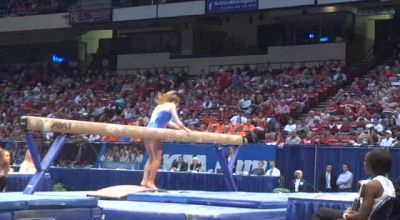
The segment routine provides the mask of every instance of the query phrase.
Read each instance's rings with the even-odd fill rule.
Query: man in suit
[[[329,163],[326,167],[326,171],[322,174],[321,175],[319,181],[319,191],[324,192],[337,192],[337,187],[336,182],[337,180],[337,176],[333,170],[333,166],[330,164]]]
[[[303,178],[303,172],[300,170],[296,170],[294,173],[294,175],[295,179],[293,179],[290,187],[292,193],[293,192],[305,192],[307,191],[306,182]]]
[[[179,156],[177,160],[175,159],[172,163],[172,167],[171,165],[170,171],[188,171],[188,164],[183,158],[183,156]]]

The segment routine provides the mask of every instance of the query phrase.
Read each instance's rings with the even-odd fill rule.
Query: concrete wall
[[[157,5],[150,5],[148,6],[129,7],[127,8],[118,8],[113,10],[113,21],[116,22],[123,21],[136,20],[149,19],[156,18],[157,9]]]
[[[342,3],[357,2],[364,1],[362,0],[318,0],[318,4],[329,4]]]
[[[171,60],[168,53],[136,54],[120,55],[118,57],[118,69],[158,68],[165,66],[188,66],[190,69],[190,74],[198,74],[202,68],[207,69],[211,66],[222,65],[245,64],[273,62],[290,62],[313,61],[323,61],[331,59],[344,61],[346,54],[346,47],[345,43],[333,43],[329,44],[308,45],[294,46],[269,47],[269,54],[265,55],[232,56],[220,57],[189,58],[173,59]]]
[[[268,9],[286,7],[300,6],[309,5],[314,5],[314,0],[259,0],[259,9]]]
[[[194,1],[192,2],[173,3],[167,4],[160,4],[158,7],[158,17],[160,18],[171,17],[186,16],[197,15],[201,15],[205,14],[205,1]]]
[[[29,44],[48,43],[64,41],[72,41],[79,40],[80,35],[80,31],[69,28],[70,29],[63,29],[43,30],[27,31],[23,31],[4,33],[0,33],[0,45],[12,46],[13,45]]]

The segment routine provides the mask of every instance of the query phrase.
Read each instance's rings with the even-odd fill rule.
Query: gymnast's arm
[[[168,122],[168,126],[174,129],[181,129],[176,123],[171,120],[171,121]]]
[[[177,114],[176,106],[174,105],[172,105],[171,109],[171,113],[172,117],[170,122],[169,120],[168,126],[169,124],[171,127],[187,131],[188,132],[192,131],[185,126],[184,125],[179,118]]]

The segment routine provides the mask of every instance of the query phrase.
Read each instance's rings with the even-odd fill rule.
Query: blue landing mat
[[[131,201],[152,202],[170,203],[193,204],[200,205],[221,206],[260,209],[272,209],[287,208],[288,194],[257,193],[237,192],[217,192],[195,191],[168,191],[170,192],[144,193],[134,193],[128,195],[127,200]]]
[[[62,194],[52,193],[28,195],[20,193],[14,192],[12,193],[0,193],[0,220],[37,219],[78,220],[101,220],[103,214],[102,209],[98,207],[98,199],[91,197],[87,197],[83,194],[72,196],[66,193]]]
[[[103,209],[103,211],[107,220],[130,220],[135,219],[158,220],[186,220],[190,219],[203,220],[247,220],[251,219],[258,220],[284,220],[286,215],[286,208],[282,209],[253,209],[228,207],[208,206],[183,204],[165,203],[134,202],[132,201],[118,201],[100,200],[99,204]]]
[[[67,194],[62,195],[50,194],[51,193],[43,194],[28,195],[24,194],[15,192],[16,193],[0,193],[0,211],[3,210],[9,211],[14,210],[37,209],[54,208],[90,208],[97,207],[99,201],[95,198],[87,197],[81,194],[79,197],[72,197]]]
[[[262,201],[270,201],[285,202],[285,208],[273,209],[257,209],[229,207],[197,205],[189,204],[165,203],[125,201],[99,200],[99,205],[103,210],[106,220],[131,220],[135,219],[142,220],[187,220],[189,219],[204,220],[284,220],[286,216],[286,205],[289,194],[257,193],[227,192],[213,192],[215,193],[196,191],[197,194],[218,195],[219,198],[243,198],[243,200],[252,200],[259,199]],[[81,197],[87,194],[89,192],[77,192],[55,193],[40,192],[39,195],[64,195],[70,197]],[[179,191],[169,191],[170,194],[175,193],[183,193]],[[189,195],[195,192],[183,192]]]

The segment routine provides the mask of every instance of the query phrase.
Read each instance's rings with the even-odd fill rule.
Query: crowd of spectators
[[[342,145],[351,144],[355,146],[366,145],[373,146],[390,147],[398,145],[398,140],[400,121],[399,89],[400,81],[400,64],[398,60],[394,60],[393,65],[384,66],[376,68],[376,72],[372,78],[361,79],[356,77],[347,90],[341,89],[331,100],[326,108],[318,112],[310,111],[305,121],[305,129],[301,133],[307,135],[299,142],[305,144],[335,144]]]
[[[148,122],[151,111],[155,104],[154,99],[158,91],[163,92],[173,89],[177,90],[183,101],[179,113],[185,124],[190,128],[194,130],[234,134],[239,134],[248,137],[249,143],[264,139],[265,134],[271,135],[271,132],[279,133],[290,117],[295,117],[304,110],[333,95],[340,85],[334,80],[335,72],[342,64],[333,61],[316,67],[306,67],[301,64],[294,64],[280,70],[273,70],[267,66],[233,68],[222,68],[218,71],[207,73],[203,71],[194,78],[190,79],[184,71],[173,71],[168,68],[140,73],[133,75],[117,75],[106,71],[102,72],[81,71],[66,64],[56,65],[51,64],[45,65],[9,66],[0,69],[1,79],[0,108],[1,114],[0,135],[1,139],[8,139],[17,140],[21,139],[22,132],[19,126],[19,115],[29,115],[136,125],[145,126]],[[75,140],[140,141],[140,138],[122,137],[111,137],[77,136]],[[52,139],[54,134],[46,133],[36,137],[41,138]],[[352,74],[345,74],[350,78]],[[282,137],[286,136],[285,132]]]
[[[22,140],[22,131],[19,125],[19,116],[30,115],[115,123],[145,126],[148,122],[152,109],[155,105],[154,99],[158,91],[163,92],[173,89],[177,90],[183,101],[179,113],[184,123],[191,129],[200,131],[242,135],[250,142],[263,142],[281,146],[285,144],[368,145],[390,147],[398,144],[397,138],[400,122],[399,90],[400,80],[399,76],[400,62],[396,59],[392,65],[377,68],[373,79],[360,79],[355,72],[337,62],[325,63],[315,67],[307,67],[301,64],[294,64],[280,70],[272,70],[268,65],[251,68],[247,66],[235,68],[221,68],[216,72],[207,73],[202,71],[192,79],[183,71],[173,71],[167,68],[139,73],[135,75],[118,75],[106,71],[102,72],[81,71],[66,64],[57,65],[49,64],[45,65],[41,64],[20,66],[3,66],[0,70],[1,78],[0,135],[1,139]],[[135,137],[106,137],[82,135],[76,136],[75,140],[122,142],[142,140]],[[318,111],[310,111],[304,120],[294,120],[301,113],[331,96],[327,107]],[[36,138],[52,139],[54,134],[48,132],[43,134],[37,134]],[[346,90],[342,89],[344,85],[350,85]]]
[[[106,152],[105,154],[101,156],[100,161],[113,162],[128,162],[135,163],[139,164],[142,163],[144,155],[142,151],[137,147],[136,146],[132,146],[128,147],[129,146],[125,145],[122,147],[115,146],[113,147],[108,147]]]

